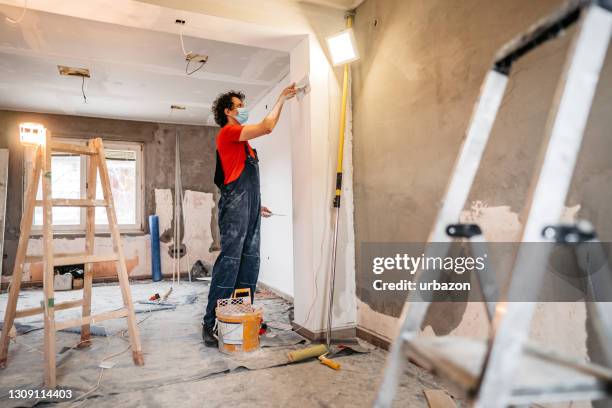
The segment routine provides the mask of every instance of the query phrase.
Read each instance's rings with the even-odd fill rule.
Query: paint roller
[[[340,364],[326,357],[330,351],[325,344],[319,344],[299,350],[295,350],[287,353],[287,357],[290,363],[294,363],[306,360],[312,358],[317,358],[323,364],[335,370],[339,370],[342,366]]]

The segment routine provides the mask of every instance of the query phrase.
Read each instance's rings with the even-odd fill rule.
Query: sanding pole
[[[332,258],[328,307],[328,317],[326,338],[326,342],[328,349],[331,343],[332,318],[333,314],[334,288],[335,284],[336,264],[337,242],[341,197],[343,162],[344,139],[346,124],[346,115],[348,95],[349,67],[349,63],[345,63],[343,67],[343,78],[342,97],[340,119],[337,167],[335,196],[333,203],[335,214],[334,230],[332,248]],[[346,17],[346,28],[351,28],[353,21],[353,15],[349,13]]]

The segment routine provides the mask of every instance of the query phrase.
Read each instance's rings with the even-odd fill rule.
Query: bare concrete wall
[[[393,336],[402,304],[391,304],[364,283],[371,270],[360,262],[360,242],[422,242],[426,240],[465,133],[480,85],[498,47],[560,4],[557,0],[486,1],[482,0],[450,1],[446,0],[420,1],[367,0],[357,10],[355,27],[363,58],[353,66],[353,74],[356,260],[360,326],[385,337]],[[499,241],[515,241],[524,221],[522,213],[546,121],[548,110],[571,36],[572,31],[530,54],[516,66],[478,176],[463,214],[483,223],[486,237]],[[575,217],[591,219],[603,240],[612,239],[612,221],[609,210],[612,188],[612,165],[608,157],[612,149],[612,142],[606,133],[612,123],[608,112],[612,102],[612,56],[609,52],[568,201],[568,220]],[[470,304],[438,304],[431,310],[426,322],[436,334],[447,334],[458,330],[487,333]],[[585,343],[585,312],[573,306],[556,309],[560,316],[577,335],[559,338],[569,344]],[[548,331],[536,324],[534,332],[543,334]]]
[[[408,1],[368,0],[358,8],[355,24],[357,40],[361,47],[362,59],[354,65],[353,95],[355,147],[355,226],[357,243],[370,241],[421,242],[426,240],[463,137],[482,81],[497,48],[554,7],[559,1],[504,1],[490,2],[479,0],[456,2],[438,0],[426,2]],[[359,284],[359,277],[372,272],[359,264],[357,275],[358,296],[372,308],[382,313],[398,315],[400,311],[392,305],[382,306],[383,301],[372,290]],[[393,217],[374,217],[373,214],[393,214]]]
[[[143,235],[148,234],[147,215],[155,213],[155,189],[174,189],[175,149],[175,131],[180,139],[182,182],[184,191],[190,190],[214,194],[218,193],[213,181],[215,162],[215,137],[218,129],[213,127],[154,123],[71,116],[5,111],[0,111],[0,146],[10,149],[9,175],[5,237],[3,275],[11,275],[19,232],[19,226],[22,208],[23,174],[23,147],[19,144],[18,127],[19,123],[29,121],[42,123],[53,131],[54,136],[70,138],[87,138],[101,137],[105,140],[140,142],[144,144],[144,194]],[[217,237],[216,214],[213,214],[211,225],[213,237]],[[216,238],[214,246],[219,245]],[[79,236],[70,236],[71,240]],[[172,236],[170,231],[165,235]]]

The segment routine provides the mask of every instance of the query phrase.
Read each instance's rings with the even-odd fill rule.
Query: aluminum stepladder
[[[23,212],[20,227],[20,234],[0,343],[0,368],[6,367],[10,337],[15,318],[43,314],[44,326],[44,388],[54,389],[57,385],[56,374],[55,332],[67,328],[81,326],[81,340],[78,347],[90,346],[90,324],[111,319],[126,317],[134,363],[142,366],[144,363],[129,285],[127,269],[117,221],[104,148],[101,138],[91,139],[86,147],[53,141],[50,130],[46,130],[45,143],[36,148],[34,163],[25,196]],[[86,192],[86,199],[52,199],[51,169],[52,151],[56,151],[89,156]],[[87,207],[85,253],[53,255],[53,234],[52,209],[54,207]],[[92,283],[93,279],[93,263],[114,261],[116,264],[124,308],[91,316]],[[54,266],[85,264],[83,298],[59,303],[55,303],[54,294]],[[39,262],[43,261],[43,300],[40,307],[21,310],[16,310],[21,285],[24,263]],[[114,253],[94,255],[95,226],[95,207],[105,207]],[[37,205],[43,207],[43,257],[31,257],[26,255],[33,219],[34,209]],[[82,307],[82,318],[56,321],[55,311]],[[99,173],[104,200],[96,200],[96,177]],[[35,200],[40,179],[42,182],[42,201]]]
[[[410,292],[404,305],[399,333],[391,348],[374,406],[381,408],[392,405],[404,364],[410,358],[433,371],[467,394],[473,406],[481,408],[505,407],[540,402],[609,398],[612,389],[612,303],[587,302],[589,309],[596,318],[596,332],[605,350],[606,367],[560,356],[528,343],[529,328],[536,306],[536,302],[510,302],[518,292],[525,299],[536,299],[541,287],[549,252],[530,243],[560,241],[566,235],[559,224],[603,62],[608,48],[612,26],[611,3],[604,1],[568,1],[558,10],[503,47],[496,56],[493,67],[486,77],[440,210],[428,240],[427,257],[446,256],[453,237],[469,238],[475,242],[484,241],[477,226],[457,224],[471,188],[503,96],[512,64],[532,49],[557,35],[571,25],[578,24],[557,89],[549,117],[542,154],[538,157],[540,170],[529,194],[528,217],[522,232],[522,242],[514,266],[509,288],[498,298],[490,277],[478,276],[485,298],[492,327],[489,339],[483,342],[459,337],[419,337],[419,331],[430,304],[419,291]],[[597,277],[599,290],[612,290],[609,271],[606,267]],[[425,275],[421,269],[414,279],[430,281],[439,277],[439,272],[428,270]],[[569,229],[587,240],[596,240],[587,230]]]

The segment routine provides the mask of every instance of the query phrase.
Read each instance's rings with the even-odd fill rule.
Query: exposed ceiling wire
[[[11,19],[10,17],[6,16],[6,20],[11,23],[16,24],[20,24],[23,19],[28,9],[28,7],[27,0],[24,0],[24,4],[21,16],[16,20]]]
[[[191,75],[196,72],[200,70],[206,63],[206,61],[200,61],[200,65],[196,68],[190,71],[189,68],[192,61],[192,58],[189,57],[194,55],[192,51],[187,52],[185,48],[183,34],[183,28],[181,27],[179,31],[179,35],[180,39],[181,47],[183,53],[186,58],[187,62],[185,68],[185,72],[187,75]]]
[[[191,61],[192,60],[188,59],[187,62],[185,69],[186,74],[189,75],[190,75],[200,70],[206,63],[206,61],[201,61],[199,66],[193,70],[189,72],[189,68]]]
[[[81,88],[84,101],[85,104],[87,104],[87,98],[85,92],[85,76],[82,76],[82,84]]]
[[[181,28],[179,33],[181,46],[184,56],[186,56],[192,53],[191,51],[187,52],[186,51],[184,46],[183,33],[183,29]]]

